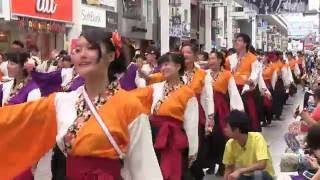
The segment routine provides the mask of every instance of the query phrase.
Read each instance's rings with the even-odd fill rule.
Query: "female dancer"
[[[138,180],[143,179],[162,180],[162,175],[153,148],[149,122],[147,116],[143,114],[144,110],[139,100],[129,93],[118,89],[118,84],[114,82],[116,70],[109,69],[111,64],[115,61],[125,61],[120,56],[116,40],[104,32],[97,30],[89,30],[80,35],[73,57],[76,70],[85,80],[85,85],[72,92],[55,94],[37,101],[12,107],[5,107],[0,109],[0,134],[3,138],[0,144],[0,176],[4,179],[9,179],[17,174],[35,162],[57,142],[58,145],[67,156],[67,179],[71,180],[101,178],[115,180],[120,178]]]
[[[154,147],[156,151],[163,176],[165,180],[181,180],[182,178],[185,167],[183,165],[189,163],[183,158],[187,147],[189,152],[189,162],[190,164],[195,160],[198,149],[198,114],[197,101],[193,91],[190,87],[186,86],[182,80],[181,76],[184,72],[184,57],[179,54],[167,53],[159,58],[158,62],[162,76],[165,80],[162,82],[154,84],[145,88],[136,90],[135,93],[147,107],[151,114],[150,119],[153,135],[154,143]]]
[[[37,84],[33,81],[25,67],[27,62],[30,57],[28,53],[24,52],[14,52],[6,54],[8,61],[8,75],[13,79],[0,85],[0,102],[1,100],[0,106],[5,106],[24,103],[25,102],[35,100],[41,98],[41,93]],[[16,180],[33,179],[33,175],[30,168],[29,168],[14,179]],[[42,171],[42,173],[46,173],[46,176],[51,176],[50,167],[45,166],[39,167],[43,169],[37,169]],[[49,159],[47,157],[51,157],[51,151],[39,162],[42,166],[46,159],[51,160]],[[46,170],[44,168],[48,171],[45,172],[42,170]],[[48,164],[51,162],[45,162]],[[36,173],[36,171],[33,172]]]
[[[231,110],[239,110],[244,111],[243,103],[235,82],[234,78],[232,76],[231,72],[223,69],[224,62],[224,58],[222,53],[216,51],[212,51],[209,55],[208,66],[209,64],[209,69],[207,75],[212,77],[213,97],[214,95],[213,101],[215,105],[214,108],[214,118],[215,124],[212,136],[209,136],[211,142],[209,154],[210,160],[208,161],[210,165],[210,172],[213,173],[215,164],[219,164],[218,176],[219,175],[223,176],[224,168],[223,169],[222,159],[224,151],[225,144],[227,140],[226,136],[224,134],[224,130],[226,126],[225,118]]]
[[[207,149],[205,140],[205,136],[211,133],[214,125],[213,114],[214,107],[212,99],[213,99],[212,80],[211,76],[207,76],[205,71],[195,66],[196,55],[197,49],[191,44],[183,44],[181,51],[185,58],[185,63],[186,69],[183,78],[184,82],[194,91],[197,97],[199,106],[199,139],[200,137],[199,144],[199,151],[198,156],[196,161],[191,168],[192,173],[196,179],[202,179],[204,175],[203,170],[202,170],[206,163],[207,159],[206,151]]]

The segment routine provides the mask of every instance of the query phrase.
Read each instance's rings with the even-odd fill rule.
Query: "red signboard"
[[[54,21],[71,22],[72,22],[72,0],[12,0],[12,13],[15,15],[19,16],[23,16],[42,19]]]

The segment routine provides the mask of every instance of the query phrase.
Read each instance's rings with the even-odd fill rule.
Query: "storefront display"
[[[73,7],[72,0],[11,0],[11,16],[13,17],[11,21],[1,23],[2,30],[8,37],[8,42],[4,45],[0,46],[1,50],[3,51],[7,50],[10,45],[14,40],[18,40],[22,41],[25,45],[27,50],[31,45],[36,45],[40,50],[42,58],[47,58],[51,50],[55,49],[62,50],[64,47],[64,42],[65,36],[67,29],[67,24],[72,24],[73,20]]]

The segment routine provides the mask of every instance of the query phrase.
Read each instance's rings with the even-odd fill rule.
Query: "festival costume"
[[[254,83],[255,87],[258,83],[261,70],[259,63],[257,60],[256,56],[249,52],[239,59],[236,53],[229,56],[226,60],[226,69],[231,71],[234,77],[240,94],[241,94],[245,107],[246,112],[249,114],[250,120],[250,126],[253,131],[261,131],[260,122],[258,113],[257,108],[257,104],[256,100],[259,95],[258,89],[256,88],[252,91],[248,91],[251,89],[247,83],[248,80],[250,80]]]
[[[38,161],[43,154],[44,154],[57,143],[59,147],[67,156],[67,179],[74,180],[85,178],[89,179],[93,178],[111,180],[119,179],[121,175],[126,180],[138,180],[142,179],[161,180],[162,178],[161,174],[152,145],[149,121],[140,102],[132,95],[122,90],[118,90],[110,85],[108,89],[103,96],[96,97],[93,103],[101,118],[103,123],[108,128],[110,133],[121,151],[125,154],[123,160],[120,154],[97,122],[96,118],[87,107],[87,103],[84,99],[84,88],[83,86],[74,91],[67,93],[57,93],[37,101],[19,105],[5,107],[0,109],[0,135],[4,137],[0,144],[1,161],[0,164],[0,177],[5,180],[10,179],[23,170]]]

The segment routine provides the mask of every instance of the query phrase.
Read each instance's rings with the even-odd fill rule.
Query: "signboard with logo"
[[[70,22],[72,22],[72,16],[73,18],[72,9],[72,0],[12,0],[12,13],[13,15],[26,17],[42,19],[53,21]]]
[[[106,13],[105,9],[94,6],[91,6],[82,4],[81,7],[81,21],[83,25],[105,28],[106,26]]]

